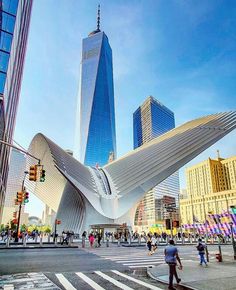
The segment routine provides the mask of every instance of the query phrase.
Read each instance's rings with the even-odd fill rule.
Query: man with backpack
[[[207,267],[207,263],[205,259],[205,251],[207,247],[206,246],[202,241],[200,238],[198,241],[198,244],[196,248],[197,248],[200,258],[200,264],[201,266],[204,262]]]

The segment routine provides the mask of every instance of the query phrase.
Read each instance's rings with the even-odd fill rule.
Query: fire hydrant
[[[216,260],[217,258],[218,262],[222,262],[222,255],[219,253],[216,254]]]

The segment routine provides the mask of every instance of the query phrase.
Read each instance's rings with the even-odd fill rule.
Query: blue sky
[[[175,113],[176,126],[192,119],[209,114],[236,109],[236,4],[234,0],[187,0],[145,0],[141,1],[105,0],[101,2],[101,28],[107,35],[113,51],[113,69],[114,77],[117,142],[118,157],[133,149],[132,114],[148,95],[152,95]],[[20,99],[14,138],[17,142],[27,148],[36,133],[41,132],[65,149],[73,149],[74,141],[81,55],[81,42],[96,26],[97,1],[89,0],[41,0],[34,2]],[[228,157],[236,154],[236,132],[232,132],[188,164],[188,166],[210,157],[215,158],[217,148],[223,157]],[[28,208],[34,214],[40,207],[32,196]],[[181,187],[185,187],[183,167],[180,172]]]

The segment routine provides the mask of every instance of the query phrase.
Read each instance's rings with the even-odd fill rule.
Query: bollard
[[[131,244],[131,239],[132,239],[130,235],[129,239],[128,243],[129,243],[130,246]]]
[[[10,237],[8,236],[6,240],[6,247],[9,248],[10,244]]]
[[[48,243],[50,243],[50,234],[48,234]]]
[[[106,243],[106,247],[109,247],[109,238],[107,236]]]
[[[119,237],[118,239],[118,247],[120,247],[120,243],[121,239]]]
[[[55,237],[55,243],[54,244],[56,248],[57,246],[57,237]]]
[[[27,245],[26,240],[26,236],[24,236],[23,239],[23,247],[26,247]]]
[[[138,236],[138,245],[141,245],[141,238],[142,237]]]
[[[71,247],[72,243],[72,235],[71,237],[70,235],[69,240],[68,246]]]
[[[40,236],[40,247],[44,246],[43,245],[42,239],[43,241],[43,239],[41,235]]]

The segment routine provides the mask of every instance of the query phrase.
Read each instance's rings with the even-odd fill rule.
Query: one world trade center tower
[[[96,30],[91,32],[87,38],[83,39],[82,48],[81,75],[80,83],[79,120],[77,129],[79,130],[78,138],[75,143],[80,145],[74,151],[79,151],[77,155],[82,163],[89,166],[102,166],[107,163],[110,156],[116,157],[116,141],[115,122],[114,99],[113,73],[112,58],[112,51],[106,34],[100,30],[100,7],[98,7],[97,28]]]

